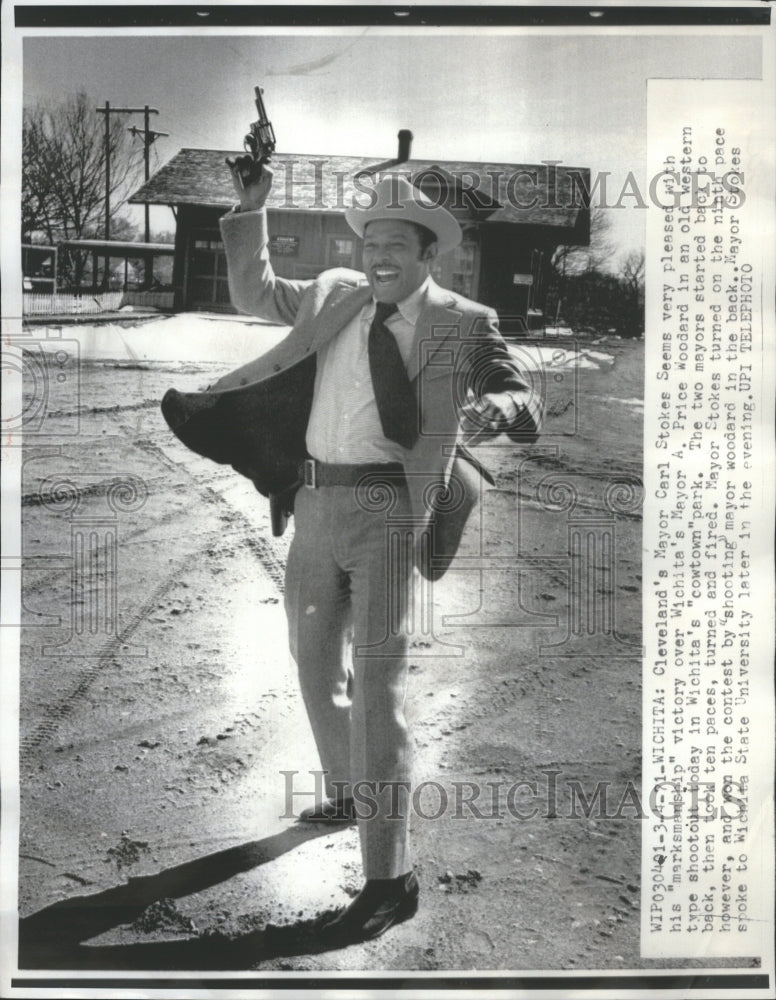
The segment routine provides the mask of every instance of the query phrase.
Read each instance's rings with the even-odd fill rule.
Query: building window
[[[335,267],[352,267],[354,262],[355,240],[348,237],[330,237],[328,247],[328,265]]]
[[[464,242],[457,247],[454,252],[453,265],[451,280],[451,287],[453,291],[466,297],[472,297],[473,290],[472,285],[474,270],[474,262],[476,246],[473,242]]]
[[[450,252],[436,258],[431,269],[432,277],[441,285],[468,298],[475,298],[477,292],[475,282],[478,247],[476,242],[472,240],[466,240]]]
[[[196,238],[194,241],[194,248],[198,250],[218,250],[222,248],[223,244],[221,240]]]

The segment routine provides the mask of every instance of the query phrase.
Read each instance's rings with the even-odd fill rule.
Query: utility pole
[[[150,148],[154,141],[159,137],[167,137],[169,133],[151,130],[149,123],[149,116],[151,112],[159,113],[145,105],[144,110],[144,128],[142,132],[135,126],[128,127],[128,131],[135,137],[142,135],[144,143],[144,178],[146,183],[150,178]],[[144,236],[145,242],[150,242],[150,226],[149,209],[150,207],[147,202],[144,207],[145,219],[145,227]]]
[[[149,181],[150,173],[150,147],[157,137],[170,135],[165,132],[155,132],[149,128],[150,114],[159,114],[159,110],[146,105],[140,108],[112,107],[107,100],[103,108],[97,108],[95,112],[105,114],[105,175],[106,179],[105,198],[105,223],[104,228],[106,241],[110,241],[110,114],[144,114],[144,128],[142,132],[135,126],[128,129],[134,135],[142,134],[144,139],[144,153],[145,181]],[[145,204],[145,243],[150,241],[150,227],[149,206]],[[103,281],[107,284],[107,262]]]
[[[105,119],[105,232],[104,236],[106,241],[110,239],[110,114],[111,112],[110,103],[106,100],[104,109]],[[102,109],[97,109],[98,113]]]

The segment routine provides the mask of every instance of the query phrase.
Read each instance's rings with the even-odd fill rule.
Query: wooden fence
[[[23,315],[65,315],[96,314],[107,311],[117,310],[120,306],[123,294],[120,290],[115,292],[70,294],[62,293],[51,294],[39,293],[23,293]]]
[[[29,292],[23,293],[23,314],[27,316],[99,314],[105,312],[117,311],[123,306],[127,305],[165,310],[173,310],[174,292],[113,291],[105,293],[60,293],[52,294]]]
[[[121,304],[144,307],[150,307],[156,309],[172,311],[174,302],[174,291],[141,291],[131,290],[125,292]]]

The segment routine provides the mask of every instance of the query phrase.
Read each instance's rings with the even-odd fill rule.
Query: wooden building
[[[169,258],[174,257],[175,249],[173,244],[97,239],[62,240],[58,245],[60,264],[63,257],[69,257],[75,283],[68,290],[73,291],[90,290],[94,292],[109,288],[126,290],[135,288],[148,291],[167,283],[166,273],[172,270],[169,266]],[[62,278],[60,266],[60,283]]]
[[[395,169],[456,215],[465,232],[461,246],[437,259],[434,276],[440,284],[496,308],[506,329],[519,329],[528,316],[541,314],[550,259],[558,244],[589,245],[589,213],[584,192],[589,191],[589,170],[546,163],[538,165],[410,160]],[[267,205],[271,237],[270,252],[276,274],[292,278],[311,278],[330,266],[361,268],[360,242],[345,221],[344,210],[355,201],[366,206],[376,179],[358,174],[380,158],[275,153],[271,162],[276,176]],[[236,201],[225,159],[235,152],[184,148],[130,198],[133,203],[169,205],[177,220],[173,279],[176,310],[233,311],[229,297],[225,256],[217,220]]]
[[[22,264],[23,286],[24,291],[54,294],[57,289],[56,277],[57,269],[57,247],[38,244],[23,244],[21,245],[22,257]]]

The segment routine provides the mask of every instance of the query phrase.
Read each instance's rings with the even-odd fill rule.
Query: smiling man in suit
[[[410,787],[410,739],[403,709],[407,679],[408,623],[415,566],[432,580],[443,574],[454,554],[468,513],[478,494],[482,467],[461,445],[466,430],[506,431],[515,440],[533,440],[540,426],[541,404],[517,369],[499,334],[494,311],[439,287],[429,275],[436,256],[458,245],[463,233],[454,217],[401,177],[391,175],[375,185],[369,205],[348,208],[347,223],[363,240],[363,273],[342,269],[326,271],[310,282],[276,277],[269,259],[265,204],[273,179],[267,166],[258,180],[244,187],[236,164],[230,163],[240,204],[221,220],[232,300],[238,310],[293,327],[285,340],[262,357],[216,383],[195,406],[228,408],[235,425],[240,394],[270,386],[311,362],[308,398],[278,396],[269,408],[302,414],[301,479],[285,490],[285,505],[293,497],[295,528],[286,571],[286,604],[290,645],[325,778],[326,799],[301,814],[302,821],[358,820],[365,885],[351,904],[319,929],[331,945],[372,938],[416,913],[419,885],[413,872],[408,835],[409,798],[398,793]],[[261,490],[262,472],[243,457],[210,454],[251,476]],[[389,545],[386,518],[409,527],[409,544]],[[219,436],[222,452],[238,431]]]

